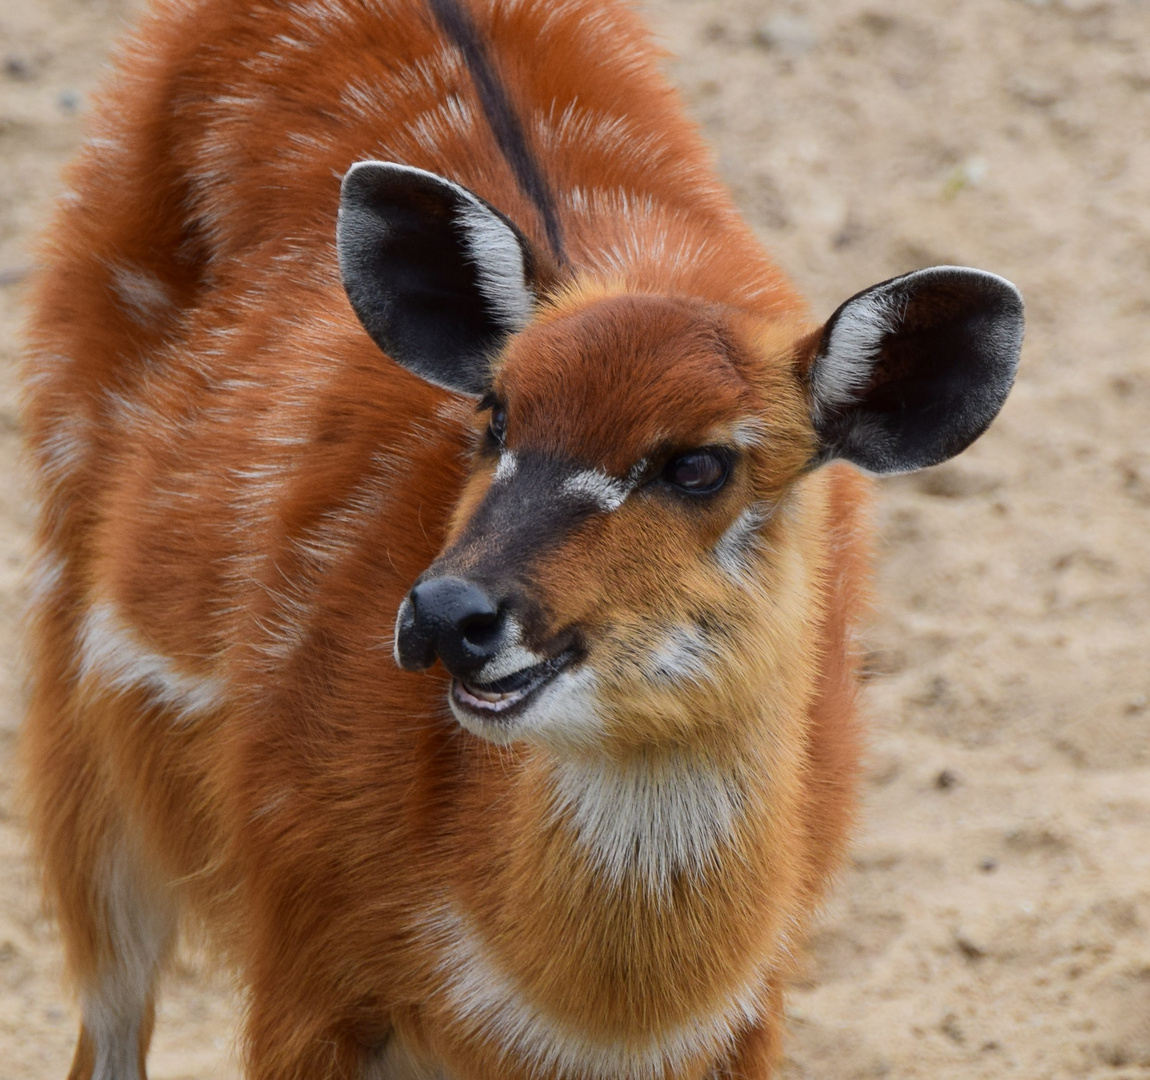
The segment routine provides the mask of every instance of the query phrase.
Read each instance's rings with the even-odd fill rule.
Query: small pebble
[[[22,81],[30,80],[34,75],[32,66],[27,59],[16,54],[10,54],[4,58],[3,66],[4,74],[10,78]]]
[[[61,110],[67,113],[74,113],[78,111],[80,106],[81,100],[78,92],[72,89],[68,89],[61,92],[58,97],[57,102]]]
[[[941,790],[948,790],[958,785],[959,779],[956,773],[949,769],[943,769],[936,777],[934,783],[935,787]]]
[[[967,959],[976,960],[984,958],[987,954],[985,949],[974,941],[960,932],[956,932],[955,937],[955,942],[959,950]]]

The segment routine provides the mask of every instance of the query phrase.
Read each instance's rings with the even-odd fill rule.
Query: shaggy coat
[[[184,913],[204,928],[246,988],[245,1063],[252,1080],[432,1077],[466,1080],[767,1078],[778,1052],[782,993],[797,943],[845,846],[858,774],[855,637],[867,583],[866,479],[841,458],[882,473],[931,464],[960,450],[989,423],[1011,383],[1022,325],[1017,293],[994,275],[951,268],[909,275],[856,296],[820,327],[737,215],[632,9],[610,0],[158,0],[123,48],[45,242],[25,373],[27,438],[40,498],[29,629],[31,692],[24,744],[31,825],[83,1015],[71,1080],[142,1078],[159,974]]]

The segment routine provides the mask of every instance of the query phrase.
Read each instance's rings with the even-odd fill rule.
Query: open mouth
[[[517,709],[559,674],[574,659],[575,651],[570,649],[536,665],[519,670],[492,682],[481,684],[457,678],[453,679],[451,692],[455,704],[471,712],[489,716],[504,716]]]

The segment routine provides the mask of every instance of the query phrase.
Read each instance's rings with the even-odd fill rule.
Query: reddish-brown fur
[[[444,675],[398,671],[389,652],[395,611],[414,580],[457,540],[491,480],[491,466],[472,462],[474,408],[384,359],[347,306],[332,248],[341,175],[360,158],[397,160],[453,178],[500,208],[546,253],[542,221],[518,187],[485,122],[466,68],[435,60],[450,53],[421,0],[288,5],[266,0],[160,2],[125,49],[50,235],[32,323],[25,420],[42,503],[30,638],[31,697],[24,741],[32,826],[74,982],[93,1016],[132,996],[114,981],[128,950],[124,927],[145,923],[161,964],[179,908],[204,924],[249,989],[245,1055],[251,1077],[305,1080],[366,1075],[389,1042],[463,1080],[564,1074],[462,1024],[444,992],[444,956],[464,956],[458,912],[526,1000],[589,1045],[638,1046],[714,1012],[752,977],[755,1017],[634,1075],[766,1077],[778,1052],[781,998],[794,944],[841,854],[852,811],[857,760],[854,635],[867,587],[866,480],[845,465],[805,473],[814,442],[800,375],[816,342],[799,301],[735,212],[629,8],[597,0],[472,5],[559,204],[570,264],[543,267],[556,287],[499,367],[520,443],[623,471],[666,428],[685,446],[740,414],[761,416],[769,433],[722,514],[685,528],[669,511],[632,507],[584,529],[536,569],[555,627],[578,619],[620,642],[700,608],[726,614],[748,648],[728,658],[719,687],[637,695],[625,670],[603,674],[615,724],[601,752],[612,769],[683,768],[695,757],[746,782],[745,810],[714,873],[676,876],[669,898],[629,879],[612,891],[551,807],[552,752],[534,745],[493,746],[461,730],[446,709]],[[700,576],[693,561],[751,501],[779,505],[754,600]],[[82,1031],[71,1077],[87,1080],[95,1067],[94,1034]],[[141,1072],[152,1020],[150,998],[137,1031]],[[453,94],[474,119],[462,126],[441,105]]]

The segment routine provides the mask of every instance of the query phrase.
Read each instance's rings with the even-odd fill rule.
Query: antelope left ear
[[[481,395],[490,385],[492,360],[508,336],[526,325],[536,301],[530,285],[532,255],[526,239],[509,219],[469,190],[448,179],[416,168],[391,162],[365,161],[354,164],[342,180],[337,236],[340,271],[349,300],[365,329],[381,349],[399,364],[432,383],[463,393]]]
[[[880,283],[845,301],[826,324],[808,375],[814,425],[821,444],[819,462],[841,457],[876,473],[906,472],[939,463],[959,453],[983,433],[1000,410],[1013,383],[1023,336],[1023,301],[1016,287],[1001,277],[968,267],[931,267]]]

